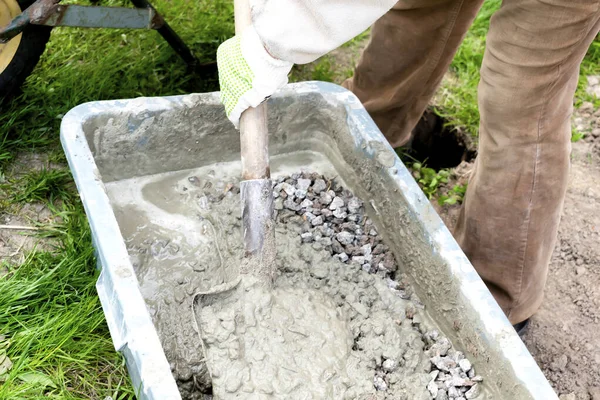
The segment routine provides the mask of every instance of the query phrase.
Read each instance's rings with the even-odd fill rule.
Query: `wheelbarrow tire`
[[[10,99],[20,92],[21,86],[37,64],[44,51],[50,36],[51,31],[51,27],[36,25],[29,25],[22,33],[21,39],[18,47],[5,69],[0,72],[0,103]],[[18,4],[22,11],[35,2],[35,0],[17,0]]]

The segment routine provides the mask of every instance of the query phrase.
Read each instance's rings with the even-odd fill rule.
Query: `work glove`
[[[250,107],[256,107],[288,82],[288,75],[293,65],[292,63],[276,59],[267,52],[260,38],[251,25],[239,35],[229,39],[220,45],[217,51],[217,61],[221,94],[221,101],[224,105],[227,116],[237,129],[239,126],[241,113]]]

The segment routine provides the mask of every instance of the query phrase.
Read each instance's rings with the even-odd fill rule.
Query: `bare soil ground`
[[[15,264],[19,264],[23,262],[26,255],[34,249],[48,251],[52,250],[53,241],[45,235],[40,235],[40,231],[36,226],[40,224],[49,224],[56,218],[46,204],[39,202],[33,202],[21,204],[12,201],[12,193],[5,191],[0,185],[0,275],[7,272],[7,267],[1,265],[4,262]],[[5,174],[3,184],[7,185],[10,179],[16,179],[30,172],[45,169],[63,168],[49,161],[47,155],[36,153],[19,155]]]
[[[526,345],[559,395],[564,400],[600,400],[600,319],[600,133],[600,109],[595,109],[588,102],[575,112],[574,119],[577,130],[586,134],[583,139],[573,144],[570,180],[557,240],[550,267],[545,294],[545,301],[538,313],[534,316],[524,339]],[[460,206],[441,207],[434,202],[436,208],[450,229],[455,225]],[[467,182],[472,164],[465,162],[455,169],[453,179],[447,186]]]
[[[574,114],[578,130],[586,133],[586,138],[573,144],[572,167],[570,174],[570,183],[563,212],[558,238],[550,267],[545,302],[539,313],[534,317],[531,329],[525,337],[526,344],[557,391],[569,400],[600,400],[600,338],[598,334],[600,319],[600,134],[600,109],[595,109],[589,103],[584,105]]]

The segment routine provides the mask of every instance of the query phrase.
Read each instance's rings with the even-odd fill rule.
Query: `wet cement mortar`
[[[239,288],[208,304],[203,304],[196,294],[233,280],[237,276],[242,252],[239,182],[214,169],[203,176],[192,171],[164,174],[144,181],[115,183],[108,186],[140,285],[183,399],[225,398],[348,399],[488,399],[472,364],[435,327],[404,275],[400,272],[394,256],[364,210],[363,203],[337,181],[315,173],[298,173],[280,177],[273,182],[276,214],[277,276],[272,290]]]

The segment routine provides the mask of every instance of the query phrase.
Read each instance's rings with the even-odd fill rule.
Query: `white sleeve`
[[[380,17],[393,7],[397,0],[250,0],[253,25],[268,52],[276,58],[296,64],[303,64],[311,62],[341,45],[364,31]]]

